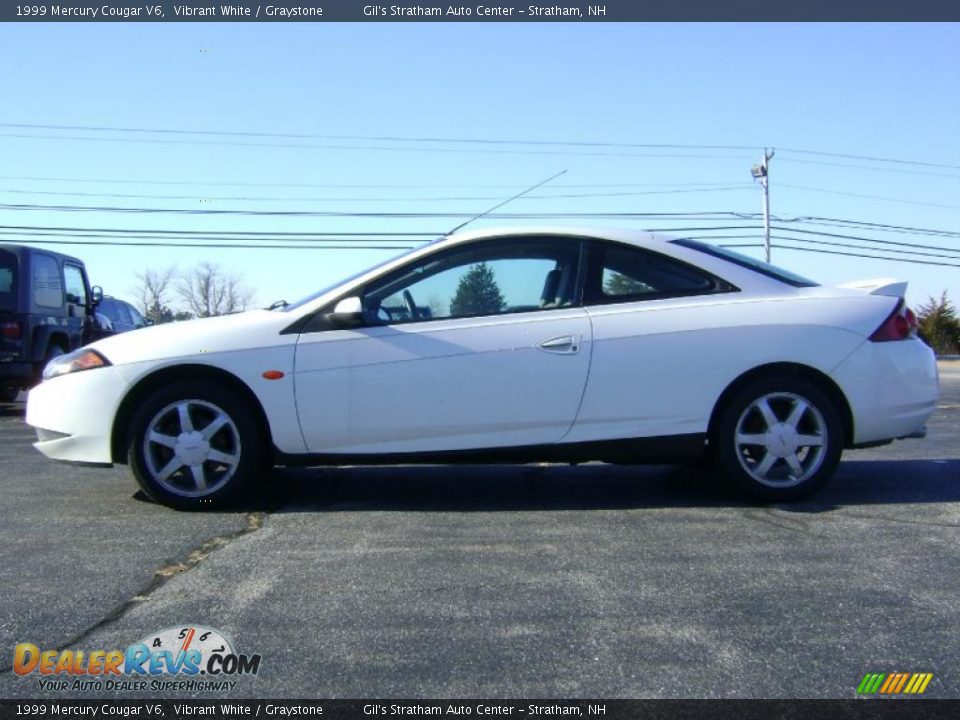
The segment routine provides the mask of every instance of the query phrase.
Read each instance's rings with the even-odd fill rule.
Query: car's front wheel
[[[240,398],[219,385],[186,381],[169,386],[152,394],[133,417],[128,459],[133,473],[143,491],[157,502],[179,509],[213,509],[231,505],[248,490],[262,470],[264,453],[255,415]]]
[[[829,396],[812,383],[799,378],[764,378],[753,382],[736,393],[723,409],[711,440],[720,470],[742,491],[755,498],[771,502],[795,500],[815,492],[829,479],[837,467],[843,447],[843,429],[837,409]]]

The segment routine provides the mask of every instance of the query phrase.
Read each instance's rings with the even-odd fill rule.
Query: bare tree
[[[181,276],[177,286],[177,292],[186,304],[188,311],[197,317],[208,317],[222,315],[247,309],[252,300],[255,292],[245,286],[239,276],[226,272],[213,263],[202,262],[191,271]]]
[[[139,307],[144,316],[158,323],[163,322],[170,313],[168,306],[169,296],[176,271],[175,266],[171,266],[165,269],[148,269],[136,274],[138,284],[134,291]]]

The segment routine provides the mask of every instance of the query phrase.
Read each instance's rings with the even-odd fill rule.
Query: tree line
[[[227,272],[214,263],[202,262],[190,270],[181,272],[174,266],[163,268],[148,268],[136,275],[137,281],[134,291],[137,304],[143,316],[157,324],[175,321],[223,315],[246,310],[252,302],[255,294],[243,281],[239,275]]]

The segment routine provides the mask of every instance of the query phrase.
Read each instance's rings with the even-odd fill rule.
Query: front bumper
[[[43,382],[30,391],[27,402],[26,422],[38,430],[38,440],[34,445],[40,452],[52,459],[65,462],[102,465],[112,465],[111,440],[113,421],[127,385],[115,367],[110,366],[65,375]]]

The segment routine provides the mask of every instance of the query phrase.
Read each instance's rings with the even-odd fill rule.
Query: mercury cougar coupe
[[[37,430],[39,451],[56,460],[103,466],[127,463],[144,492],[157,501],[181,509],[215,508],[232,502],[255,483],[269,482],[271,466],[401,463],[647,462],[704,459],[742,491],[763,501],[793,501],[820,488],[835,470],[843,449],[884,444],[898,438],[921,436],[939,395],[934,354],[917,336],[917,322],[904,302],[905,283],[883,280],[827,287],[751,258],[694,240],[663,238],[633,231],[525,229],[456,233],[410,252],[289,306],[154,327],[105,339],[53,360],[28,399],[27,422]]]

